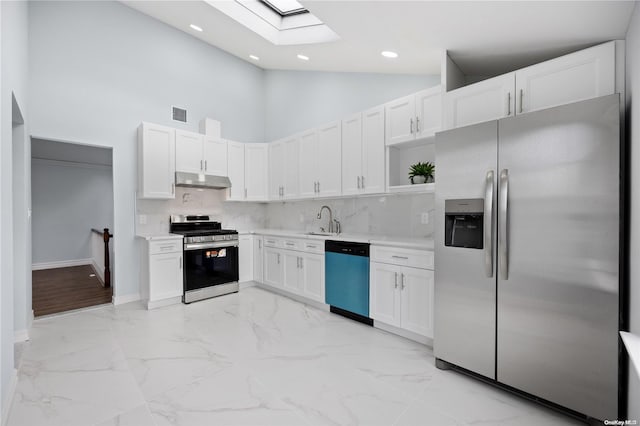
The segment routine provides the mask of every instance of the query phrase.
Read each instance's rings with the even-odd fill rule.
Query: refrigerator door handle
[[[493,267],[493,222],[494,224],[493,215],[494,179],[494,171],[492,170],[487,172],[486,178],[485,189],[484,212],[485,221],[484,222],[484,249],[485,271],[487,277],[493,277],[494,272]]]
[[[498,222],[499,220],[499,253],[500,273],[503,280],[508,280],[508,252],[509,254],[508,245],[508,188],[509,180],[508,169],[503,169],[500,174],[500,191],[499,214]]]

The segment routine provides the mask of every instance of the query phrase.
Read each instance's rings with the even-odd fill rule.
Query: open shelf
[[[435,147],[432,137],[429,141],[423,140],[419,143],[406,143],[387,146],[387,168],[386,172],[388,192],[392,193],[405,192],[433,192],[434,188],[433,183],[411,185],[408,175],[410,166],[418,162],[431,162],[435,163]],[[436,165],[436,177],[437,175],[437,163]]]
[[[435,183],[425,183],[423,184],[412,184],[404,185],[388,186],[388,193],[433,193],[435,189]]]

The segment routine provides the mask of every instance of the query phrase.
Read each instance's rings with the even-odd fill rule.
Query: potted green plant
[[[412,184],[430,183],[434,181],[435,164],[428,162],[423,163],[419,162],[410,166],[409,177]]]

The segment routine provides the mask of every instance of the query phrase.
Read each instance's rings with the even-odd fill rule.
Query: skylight
[[[338,40],[340,37],[296,0],[238,0],[232,1],[204,0],[211,6],[217,9],[257,34],[276,45],[292,45],[329,42]]]
[[[307,9],[302,6],[298,1],[294,0],[261,0],[261,2],[268,6],[282,17],[298,14],[309,13]]]

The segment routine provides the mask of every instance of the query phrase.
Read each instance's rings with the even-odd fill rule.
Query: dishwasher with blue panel
[[[325,292],[326,302],[330,307],[331,312],[371,325],[373,321],[369,316],[369,243],[326,240],[325,245]]]

